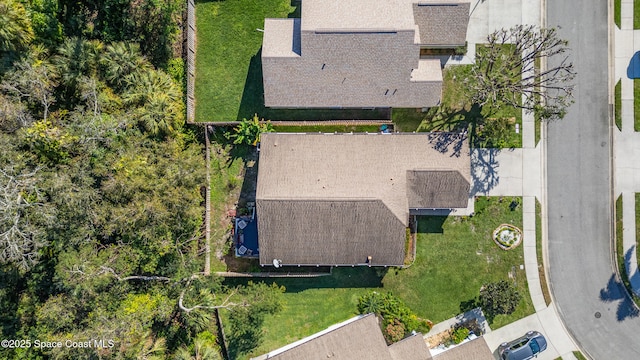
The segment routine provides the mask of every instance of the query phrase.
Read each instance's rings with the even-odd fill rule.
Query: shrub
[[[396,322],[402,324],[403,332],[401,339],[413,330],[425,333],[429,331],[432,325],[430,321],[418,317],[398,298],[389,293],[381,293],[372,291],[359,298],[357,307],[360,314],[373,313],[379,316],[383,321],[382,326],[388,341],[393,342],[396,337],[395,334],[399,328]],[[390,330],[394,330],[394,336],[389,336],[392,334],[386,334]]]
[[[514,312],[520,301],[521,297],[516,288],[506,281],[503,280],[498,282],[485,284],[480,291],[480,302],[483,309],[490,317],[500,314],[510,314]]]
[[[451,337],[452,341],[456,344],[458,344],[465,340],[469,335],[470,331],[466,328],[464,327],[460,327],[456,329],[455,329],[451,335]]]
[[[386,326],[384,334],[386,339],[390,343],[394,343],[403,339],[405,335],[405,327],[403,323],[396,319],[395,319]]]
[[[229,139],[233,139],[233,144],[243,144],[256,146],[260,139],[260,134],[267,132],[273,132],[274,128],[269,121],[264,122],[264,119],[260,120],[256,113],[251,120],[243,119],[239,125],[235,127],[233,133],[226,133],[225,136]]]

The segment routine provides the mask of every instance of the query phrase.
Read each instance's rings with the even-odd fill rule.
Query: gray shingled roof
[[[470,185],[469,181],[462,176],[458,171],[452,170],[410,170],[407,174],[407,194],[410,209],[442,209],[463,208],[467,206],[469,197]]]
[[[338,324],[334,329],[317,334],[285,347],[271,352],[265,356],[258,357],[257,359],[290,360],[324,360],[328,358],[332,360],[351,360],[362,359],[393,360],[390,355],[375,315],[370,314],[350,320],[345,324]]]
[[[415,22],[418,26],[419,30],[420,44],[424,45],[447,46],[460,46],[465,44],[469,18],[470,2],[447,1],[430,2],[420,1],[412,5]]]
[[[442,76],[439,61],[420,61],[420,45],[424,43],[432,45],[463,45],[468,21],[469,3],[458,0],[426,1],[426,6],[413,5],[419,0],[305,0],[301,5],[301,18],[299,24],[291,20],[277,22],[273,19],[266,19],[262,53],[263,81],[265,106],[289,108],[315,108],[338,107],[346,108],[379,107],[411,107],[416,108],[436,106],[440,101],[442,89]]]
[[[463,178],[450,183],[470,182],[470,163],[468,139],[462,135],[424,133],[406,134],[289,134],[267,133],[262,135],[256,196],[261,265],[270,265],[276,258],[287,264],[362,264],[367,256],[373,256],[373,265],[401,265],[403,261],[405,234],[403,230],[408,224],[410,203],[424,202],[426,191],[418,185],[411,191],[407,176],[410,171],[450,171]],[[445,198],[456,198],[453,194],[460,191],[460,187],[446,188],[447,184],[435,182],[441,191],[450,192]],[[417,185],[425,182],[420,172],[414,181]],[[416,194],[422,196],[418,200],[408,199]],[[441,139],[447,139],[447,146]]]
[[[433,357],[434,360],[495,360],[495,359],[484,338],[480,337],[441,353]]]
[[[380,107],[411,107],[415,108],[436,106],[440,101],[442,90],[442,76],[439,62],[419,62],[419,46],[414,44],[415,31],[384,32],[383,33],[367,32],[320,33],[301,32],[301,57],[287,57],[268,55],[274,52],[263,44],[262,61],[265,106],[291,108],[301,107],[306,108],[340,107],[345,108]],[[411,80],[413,71],[420,75]],[[271,35],[265,33],[265,39]],[[286,38],[296,38],[292,35]]]
[[[404,242],[406,226],[399,221],[380,200],[270,200],[258,199],[256,204],[259,233],[260,259],[262,264],[270,265],[274,259],[280,260],[283,265],[342,265],[365,264],[369,256],[373,257],[370,265],[402,265],[404,261]]]
[[[432,359],[428,348],[422,335],[423,334],[417,334],[408,337],[389,346],[388,349],[393,360],[428,360]]]

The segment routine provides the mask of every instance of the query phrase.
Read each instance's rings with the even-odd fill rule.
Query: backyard
[[[328,120],[332,119],[347,120],[384,120],[390,118],[388,109],[361,110],[357,109],[273,109],[264,107],[261,54],[262,32],[265,18],[276,18],[299,17],[299,2],[295,0],[227,0],[223,1],[196,1],[196,17],[197,39],[195,92],[196,102],[195,122],[221,122],[234,121],[251,118],[256,112],[260,117],[270,120]]]
[[[252,116],[254,109],[240,109],[245,92],[258,89],[245,89],[245,83],[250,82],[248,78],[250,66],[258,63],[263,34],[257,30],[264,28],[264,19],[268,17],[280,17],[285,18],[296,10],[291,5],[291,0],[228,0],[226,1],[196,1],[196,12],[197,44],[195,94],[197,103],[196,108],[196,121],[234,121],[239,118]]]
[[[352,268],[333,268],[333,275],[310,279],[268,279],[286,287],[284,310],[273,316],[267,316],[264,326],[264,342],[250,354],[245,354],[242,359],[262,354],[324,329],[331,325],[356,315],[357,299],[371,289],[379,291],[390,291],[403,300],[417,315],[431,320],[436,323],[456,315],[470,307],[483,283],[505,280],[515,283],[523,298],[515,313],[507,316],[499,315],[493,319],[492,328],[503,326],[534,312],[528,291],[524,270],[518,267],[524,263],[522,246],[510,251],[501,250],[491,239],[491,234],[498,225],[508,223],[522,228],[521,198],[478,198],[476,202],[476,215],[472,217],[423,217],[419,218],[416,262],[407,269],[378,269],[362,267]],[[228,285],[246,281],[227,279]]]

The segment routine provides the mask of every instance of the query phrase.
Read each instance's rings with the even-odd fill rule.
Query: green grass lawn
[[[522,135],[515,132],[516,123],[522,126],[522,110],[507,106],[492,110],[487,107],[481,108],[476,105],[472,105],[468,97],[468,91],[462,79],[471,76],[471,65],[456,65],[445,69],[443,75],[443,98],[440,106],[429,109],[426,113],[419,109],[393,108],[392,113],[392,118],[397,130],[405,132],[452,131],[460,131],[468,128],[472,136],[472,145],[478,147],[484,146],[513,148],[522,147]],[[482,129],[489,129],[488,123],[501,118],[507,119],[506,135],[501,143],[493,142],[481,142],[479,137],[475,136],[483,133]]]
[[[633,80],[634,84],[634,131],[640,131],[640,79],[635,79]]]
[[[550,305],[551,301],[551,296],[549,292],[549,289],[546,278],[546,274],[544,268],[544,262],[542,250],[542,230],[541,209],[541,205],[537,198],[536,199],[535,209],[536,213],[536,251],[538,266],[539,277],[541,285],[543,296],[545,300],[546,306]]]
[[[384,288],[391,291],[405,301],[407,305],[421,317],[429,319],[436,323],[460,314],[470,301],[478,296],[480,288],[484,283],[502,280],[515,281],[523,299],[515,312],[510,315],[497,315],[490,328],[498,328],[534,312],[527,285],[525,272],[518,267],[524,263],[522,245],[513,250],[507,251],[501,250],[491,239],[492,232],[502,223],[510,223],[522,229],[522,209],[520,204],[513,212],[508,208],[512,200],[521,198],[503,198],[502,204],[495,198],[478,198],[476,202],[476,214],[473,218],[451,217],[424,217],[419,220],[416,263],[408,269],[392,270],[383,279]],[[509,279],[509,273],[515,270],[515,279]]]
[[[541,135],[541,127],[542,125],[540,117],[539,111],[534,111],[534,122],[535,132],[534,137],[535,144],[537,147],[538,142],[540,141]],[[534,61],[534,69],[537,75],[538,74],[540,73],[540,58],[536,58]],[[536,98],[539,99],[539,95],[536,95]]]
[[[615,115],[615,123],[619,131],[620,130],[621,130],[622,125],[621,110],[621,80],[619,80],[616,85],[615,88],[615,109],[614,107]]]
[[[623,199],[620,195],[616,201],[615,209],[616,229],[616,254],[619,274],[622,282],[636,304],[640,305],[640,297],[634,295],[628,277],[625,264],[625,256],[623,242]]]
[[[573,351],[573,355],[577,358],[575,359],[582,360],[587,360],[585,356],[579,351]]]
[[[419,316],[438,322],[460,314],[463,303],[478,296],[481,285],[488,281],[509,280],[509,272],[515,270],[515,281],[523,299],[515,313],[508,316],[500,315],[495,318],[490,327],[498,328],[534,312],[527,286],[525,272],[518,267],[524,263],[522,246],[510,251],[500,250],[490,238],[492,231],[501,223],[510,223],[522,228],[522,209],[520,204],[512,212],[509,206],[514,198],[504,197],[501,203],[498,198],[479,198],[476,203],[476,215],[471,218],[449,217],[424,217],[419,219],[416,262],[407,269],[379,269],[363,267],[350,268],[346,267],[334,268],[331,276],[312,278],[268,279],[268,283],[275,282],[286,287],[283,310],[274,316],[266,316],[263,343],[250,354],[245,355],[242,359],[263,354],[312,334],[356,315],[357,298],[373,289],[380,291],[391,291],[405,302]],[[227,284],[232,285],[248,281],[244,279],[227,279]]]
[[[246,160],[249,149],[241,146],[235,147],[230,145],[225,140],[220,129],[211,139],[211,158],[210,162],[211,176],[211,191],[210,195],[211,207],[211,234],[212,248],[223,248],[218,250],[223,252],[228,251],[228,246],[220,242],[225,233],[229,231],[228,225],[230,222],[226,214],[230,205],[237,201],[241,189],[243,184],[243,178],[245,171]],[[212,271],[227,271],[227,266],[215,256],[211,256],[211,267]]]
[[[240,114],[240,106],[245,90],[257,90],[245,88],[251,65],[257,63],[262,42],[262,32],[255,30],[264,28],[264,19],[268,17],[285,18],[296,10],[291,5],[291,0],[228,0],[224,1],[197,1],[196,8],[197,45],[195,93],[196,99],[196,121],[232,121],[244,117],[250,117],[254,113]]]
[[[614,23],[618,26],[616,27],[620,28],[621,18],[621,0],[614,0]]]
[[[263,354],[300,339],[325,329],[333,324],[341,322],[357,315],[357,299],[372,289],[379,289],[381,285],[381,277],[377,274],[376,269],[362,267],[352,268],[334,268],[332,276],[313,278],[270,279],[268,283],[275,282],[286,287],[283,310],[273,316],[266,316],[264,327],[264,342],[250,354],[246,354],[240,359],[245,359]]]
[[[640,29],[640,0],[634,0],[634,5],[633,3],[634,9],[634,29]]]

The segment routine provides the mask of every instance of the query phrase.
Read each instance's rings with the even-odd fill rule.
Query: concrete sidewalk
[[[636,198],[635,193],[640,192],[640,164],[637,160],[640,156],[640,134],[634,130],[634,79],[629,77],[640,77],[637,73],[637,65],[632,67],[632,58],[640,48],[640,30],[633,30],[633,0],[621,0],[621,28],[614,27],[615,50],[615,81],[621,81],[621,115],[622,121],[621,130],[614,129],[615,194],[622,197],[623,207],[622,213],[623,221],[623,249],[625,268],[633,290],[636,294],[640,296],[640,272],[638,268],[636,229]]]
[[[536,198],[543,204],[545,200],[544,161],[544,142],[535,143],[535,124],[534,115],[523,111],[522,128],[522,148],[514,149],[472,149],[472,196],[523,196],[523,245],[526,276],[529,290],[536,314],[486,334],[485,338],[491,350],[496,351],[498,346],[503,342],[512,340],[530,330],[537,330],[545,335],[549,343],[549,349],[540,355],[538,359],[555,359],[560,355],[564,360],[575,359],[571,351],[578,350],[573,341],[566,331],[554,306],[547,306],[543,296],[539,276],[536,249],[536,217],[535,210]],[[544,21],[542,14],[543,0],[494,0],[490,1],[476,0],[471,3],[471,12],[467,39],[468,45],[468,52],[465,58],[445,63],[450,64],[473,64],[476,44],[485,43],[488,35],[496,30],[520,24],[542,25]],[[448,327],[453,319],[441,326]]]

